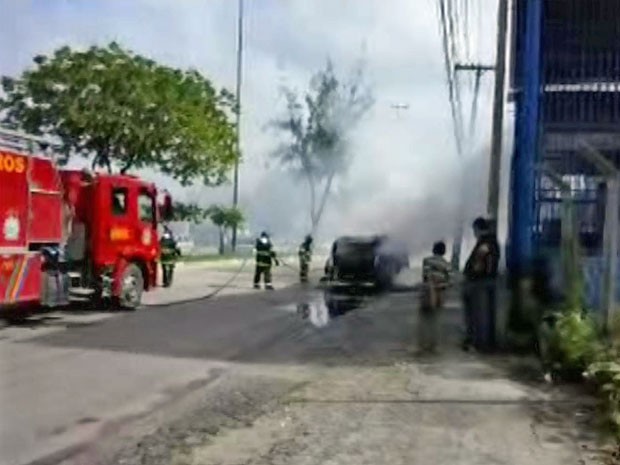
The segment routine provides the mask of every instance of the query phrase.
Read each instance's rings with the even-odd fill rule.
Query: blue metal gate
[[[565,183],[570,185],[572,198],[577,206],[577,220],[581,245],[585,253],[584,268],[590,305],[597,307],[602,266],[601,258],[604,218],[604,181],[596,169],[578,155],[580,141],[585,140],[620,168],[620,0],[514,0],[512,86],[516,106],[515,139],[511,176],[511,204],[508,246],[508,265],[517,272],[528,264],[538,253],[553,253],[559,248],[561,228],[559,190],[537,167],[543,164],[560,176]]]

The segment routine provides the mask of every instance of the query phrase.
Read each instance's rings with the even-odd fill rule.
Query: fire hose
[[[207,300],[215,296],[225,289],[229,287],[232,283],[241,273],[244,269],[250,259],[249,257],[244,259],[241,265],[231,276],[226,282],[210,292],[202,296],[198,297],[179,300],[174,301],[174,302],[158,304],[148,305],[148,307],[154,307],[158,308],[167,307],[175,305],[202,301]]]
[[[243,271],[250,260],[250,257],[246,257],[240,266],[231,276],[227,281],[212,291],[202,296],[180,300],[177,300],[173,302],[158,304],[148,305],[148,307],[157,308],[161,308],[181,304],[204,301],[212,298],[230,286]],[[299,268],[287,263],[283,259],[278,259],[279,263],[288,268],[298,272]],[[308,271],[313,272],[322,270],[324,268],[314,268]]]
[[[285,267],[294,270],[298,273],[300,271],[300,267],[294,266],[289,264],[285,261],[281,259],[277,260]],[[309,272],[323,271],[324,267],[317,267],[315,268],[309,269],[308,272],[311,273]]]

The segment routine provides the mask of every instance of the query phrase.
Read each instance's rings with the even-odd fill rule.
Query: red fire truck
[[[19,315],[28,306],[58,307],[77,301],[112,302],[116,306],[132,310],[140,305],[142,293],[157,285],[157,261],[160,253],[157,226],[159,219],[172,215],[171,198],[166,192],[163,204],[159,205],[155,186],[134,176],[93,173],[75,170],[59,170],[49,153],[49,141],[0,128],[0,313]]]

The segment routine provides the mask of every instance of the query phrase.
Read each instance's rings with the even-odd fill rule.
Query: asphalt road
[[[261,291],[147,308],[131,313],[116,314],[63,325],[63,316],[39,317],[21,327],[0,329],[0,463],[20,465],[27,463],[54,463],[71,456],[110,431],[110,427],[148,414],[235,366],[253,367],[278,366],[282,367],[365,363],[392,360],[410,341],[409,329],[397,319],[407,320],[412,315],[411,294],[403,293],[389,297],[363,293],[354,298],[350,296],[335,297],[320,290],[295,285],[273,292]],[[330,295],[329,310],[324,298]]]
[[[39,338],[32,342],[44,346],[115,351],[158,356],[246,363],[328,363],[330,356],[346,357],[349,362],[375,354],[386,345],[403,346],[412,336],[395,318],[404,320],[414,312],[414,295],[405,293],[380,296],[368,291],[335,293],[307,290],[295,287],[274,292],[264,291],[238,296],[227,296],[211,301],[167,305],[125,315],[96,324]],[[383,311],[391,307],[389,319]],[[360,307],[365,309],[362,317]]]
[[[429,437],[418,444],[420,456],[429,461],[435,452],[442,452],[442,437],[449,438],[441,464],[455,463],[453,454],[471,444],[471,463],[519,463],[565,464],[570,454],[543,451],[533,455],[509,455],[514,461],[477,461],[492,456],[502,457],[517,445],[500,444],[501,424],[510,425],[529,451],[541,446],[531,432],[530,411],[520,406],[524,398],[547,402],[550,395],[523,385],[523,375],[457,353],[459,309],[448,305],[443,320],[443,345],[448,356],[435,365],[415,361],[416,295],[411,289],[382,295],[366,291],[334,293],[296,285],[274,291],[259,291],[141,309],[135,312],[81,320],[79,324],[63,325],[52,319],[26,327],[0,329],[0,463],[10,465],[85,464],[272,463],[332,463],[394,463],[395,451],[402,463],[412,463],[408,444],[412,436]],[[318,445],[334,440],[336,431],[344,432],[352,423],[366,458],[353,453],[329,462],[329,452]],[[297,412],[296,429],[285,430],[289,415],[277,407],[282,399],[309,404]],[[281,438],[284,450],[271,443],[285,431],[290,435]],[[376,447],[363,447],[375,441],[386,452],[379,458]],[[562,442],[575,445],[575,437],[565,433]],[[254,459],[260,448],[266,449],[264,460]],[[366,417],[372,430],[361,434]],[[490,405],[483,415],[477,405]],[[404,442],[388,446],[388,438]],[[344,445],[331,444],[330,448],[340,450]],[[399,439],[395,432],[409,432]],[[485,421],[493,426],[485,432]],[[310,445],[302,442],[317,437]]]

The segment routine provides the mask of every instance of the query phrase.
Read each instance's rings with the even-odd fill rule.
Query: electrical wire
[[[458,103],[460,100],[456,97],[457,89],[455,82],[455,75],[453,53],[455,49],[453,37],[451,30],[448,9],[450,6],[447,0],[438,0],[439,13],[442,36],[442,43],[444,55],[444,60],[451,112],[453,123],[453,128],[457,152],[459,157],[463,156],[462,114]]]
[[[464,76],[457,72],[457,63],[471,63],[478,51],[480,34],[474,39],[476,35],[471,26],[476,23],[481,30],[481,15],[480,0],[474,0],[474,6],[470,4],[471,0],[437,0],[439,21],[440,26],[449,101],[457,155],[460,160],[473,153],[475,146],[479,96],[481,85],[481,71],[476,71],[472,79],[471,75]],[[458,207],[458,218],[456,222],[452,258],[453,266],[458,267],[460,263],[460,253],[464,226],[464,205]],[[468,130],[467,136],[465,130],[463,106],[463,87],[468,87],[472,96]],[[465,201],[465,178],[461,182],[461,202]]]

